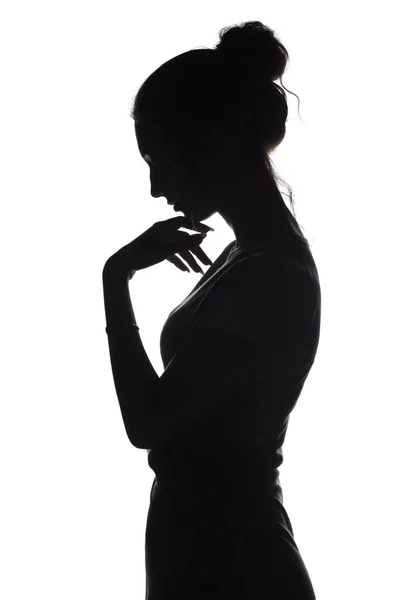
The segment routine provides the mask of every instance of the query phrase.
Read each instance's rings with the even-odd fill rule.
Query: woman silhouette
[[[236,599],[315,600],[312,583],[295,541],[292,525],[285,509],[278,471],[283,459],[282,450],[289,419],[315,359],[319,341],[321,300],[318,272],[307,241],[279,191],[270,153],[284,138],[288,109],[285,91],[273,81],[283,76],[289,55],[272,30],[256,20],[221,30],[217,47],[190,50],[166,62],[147,79],[137,92],[132,110],[139,151],[150,168],[152,197],[165,197],[196,224],[218,212],[232,228],[236,239],[228,245],[183,302],[169,316],[161,332],[160,345],[164,366],[178,387],[187,381],[187,405],[199,407],[190,422],[148,449],[148,462],[155,475],[150,497],[145,543],[147,600],[232,600]],[[189,250],[179,255],[198,271],[198,266]],[[204,373],[196,380],[188,381],[191,365]],[[175,255],[167,259],[182,269],[182,260]],[[162,399],[167,414],[169,398]],[[214,405],[208,399],[214,394]]]

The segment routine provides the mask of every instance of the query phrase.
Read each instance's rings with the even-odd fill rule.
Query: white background
[[[68,600],[145,598],[144,536],[153,472],[148,468],[146,451],[133,448],[126,436],[113,383],[106,335],[101,273],[105,259],[157,221],[177,216],[164,198],[151,198],[148,167],[140,156],[129,112],[134,94],[145,79],[165,61],[194,47],[215,45],[220,28],[249,20],[261,20],[275,31],[289,52],[290,63],[282,83],[300,97],[300,121],[296,97],[287,94],[290,108],[286,138],[272,156],[279,173],[294,189],[296,215],[309,241],[319,271],[322,294],[321,338],[317,357],[289,425],[281,474],[285,505],[294,527],[295,537],[311,577],[318,600],[399,599],[398,570],[399,503],[398,474],[398,370],[399,350],[398,235],[399,45],[395,3],[338,2],[328,5],[317,2],[153,2],[140,5],[131,1],[13,2],[3,2],[0,18],[1,82],[1,348],[2,360],[0,433],[1,473],[0,596],[6,600],[34,598]],[[167,261],[137,273],[130,284],[131,298],[143,343],[159,376],[163,370],[159,349],[160,331],[170,311],[187,295],[201,275],[184,273]],[[215,229],[202,246],[213,261],[233,237],[233,232],[218,214],[208,221]]]

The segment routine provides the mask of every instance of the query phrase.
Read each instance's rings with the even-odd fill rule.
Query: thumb
[[[187,248],[189,249],[198,245],[202,243],[205,238],[208,232],[204,232],[200,234],[189,235],[184,239],[186,240],[181,240],[176,244],[177,250]],[[184,246],[184,248],[181,247]]]
[[[205,230],[204,232],[190,236],[191,242],[193,239],[193,244],[195,245],[202,242],[205,238],[207,236],[207,232]]]

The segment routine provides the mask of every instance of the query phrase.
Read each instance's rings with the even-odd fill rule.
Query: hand
[[[185,216],[179,216],[155,223],[145,232],[111,256],[105,264],[103,273],[106,269],[130,280],[135,271],[150,267],[166,259],[182,271],[190,271],[183,261],[174,254],[178,253],[196,272],[202,272],[200,267],[195,260],[191,253],[197,256],[199,260],[205,264],[211,265],[213,263],[200,246],[210,228],[204,224],[200,223],[200,227],[204,232],[200,234],[191,235],[185,232],[179,231],[179,228],[193,229],[193,222]]]

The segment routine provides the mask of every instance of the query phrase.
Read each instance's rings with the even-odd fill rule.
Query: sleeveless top
[[[296,404],[316,356],[320,331],[321,297],[318,272],[307,241],[302,235],[292,235],[285,248],[277,249],[268,244],[243,251],[238,250],[235,242],[230,243],[185,299],[170,313],[163,327],[160,338],[160,346],[163,363],[165,368],[193,328],[202,326],[208,314],[213,314],[221,302],[225,303],[224,322],[233,329],[238,326],[240,315],[235,311],[229,312],[230,303],[240,307],[256,334],[263,317],[269,318],[246,291],[247,279],[256,275],[268,277],[271,260],[278,261],[284,266],[289,278],[286,309],[291,311],[291,327],[278,339],[261,339],[259,343],[269,349],[269,358],[255,363],[253,370],[230,396],[162,444],[148,450],[148,464],[155,474],[158,483],[179,508],[210,529],[232,536],[255,529],[273,527],[279,523],[286,527],[288,522],[279,477],[279,468],[283,460],[282,447],[285,439],[290,414]]]

